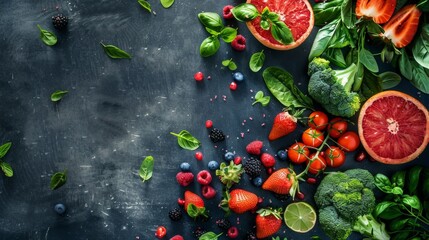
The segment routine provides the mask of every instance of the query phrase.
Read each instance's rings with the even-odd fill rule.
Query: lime
[[[305,233],[311,230],[315,225],[317,216],[315,211],[312,206],[305,202],[296,202],[288,205],[285,210],[284,215],[285,224],[291,229],[296,232]]]

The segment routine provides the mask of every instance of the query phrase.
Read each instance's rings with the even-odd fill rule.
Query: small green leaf
[[[204,233],[204,234],[200,236],[198,240],[217,240],[219,236],[220,236],[224,233],[217,234],[213,232],[208,232]]]
[[[61,100],[63,96],[67,94],[68,92],[69,91],[58,90],[56,91],[55,92],[51,94],[51,101],[53,102],[57,102]]]
[[[4,162],[1,161],[0,163],[0,167],[4,173],[6,177],[12,177],[13,175],[13,170],[12,168],[8,163]]]
[[[40,31],[40,37],[41,39],[46,45],[51,46],[55,45],[57,42],[57,38],[55,34],[44,29],[42,29],[40,25],[37,25]]]
[[[244,3],[240,4],[231,9],[231,11],[234,17],[239,21],[245,22],[250,21],[254,19],[259,16],[259,13],[256,7],[252,4],[247,3]]]
[[[377,204],[374,210],[374,217],[383,219],[390,220],[402,215],[402,212],[401,212],[397,203],[388,201],[384,201]]]
[[[171,132],[170,134],[171,134],[177,137],[178,143],[178,145],[184,149],[190,150],[194,150],[198,148],[200,146],[201,142],[190,134],[188,131],[184,130],[182,130],[179,134]]]
[[[237,65],[236,64],[232,59],[231,57],[231,59],[223,60],[222,63],[223,66],[228,67],[229,70],[233,71],[237,69]]]
[[[264,98],[264,94],[263,91],[258,91],[255,96],[255,100],[258,100],[262,98],[263,96]]]
[[[0,159],[4,157],[7,153],[11,147],[12,145],[12,143],[11,142],[7,142],[0,146]]]
[[[260,25],[263,30],[269,30],[270,26],[270,24],[267,20],[263,19],[260,21]]]
[[[409,170],[407,175],[408,177],[407,182],[408,188],[408,192],[412,195],[416,194],[418,187],[417,189],[419,182],[421,173],[423,168],[420,166],[416,165]]]
[[[408,206],[412,208],[418,210],[416,211],[421,211],[422,209],[422,205],[418,197],[414,195],[412,196],[404,195],[403,199],[402,197],[402,202],[403,204]]]
[[[110,58],[115,59],[130,59],[131,57],[132,56],[123,50],[113,45],[106,45],[100,42],[105,52]]]
[[[403,193],[403,192],[402,188],[398,187],[393,187],[391,191],[390,192],[395,195],[402,195]]]
[[[429,24],[426,24],[422,29],[422,31],[415,42],[414,46],[412,49],[412,51],[414,58],[421,66],[425,68],[429,68]]]
[[[261,103],[261,105],[265,107],[266,106],[269,104],[270,100],[270,96],[264,96],[264,93],[262,91],[258,91],[255,96],[255,101],[251,104],[253,105],[257,103]]]
[[[55,190],[59,188],[65,184],[67,180],[67,176],[66,171],[62,172],[58,172],[54,174],[51,178],[50,185],[51,190]]]
[[[265,55],[263,51],[263,50],[259,52],[253,53],[250,59],[249,64],[250,69],[254,72],[258,72],[262,67],[265,61]]]
[[[142,163],[139,170],[139,175],[141,178],[143,182],[144,182],[152,177],[153,173],[154,164],[154,160],[152,156],[147,156],[142,162]]]
[[[224,28],[223,28],[219,35],[221,39],[228,43],[232,42],[236,37],[237,35],[237,29],[235,29],[230,27],[226,27]]]
[[[401,76],[393,72],[384,72],[380,74],[379,75],[379,76],[381,80],[383,90],[389,89],[394,87],[398,85],[401,81]]]
[[[221,32],[224,27],[221,17],[216,13],[212,12],[206,12],[202,13],[199,13],[198,16],[199,19],[202,24],[206,27],[210,29],[214,30],[218,32]]]
[[[293,36],[291,30],[287,27],[285,23],[281,21],[273,21],[271,27],[271,33],[274,39],[281,43],[285,45],[287,45],[294,42]]]
[[[209,38],[204,39],[200,46],[200,55],[203,57],[208,57],[214,55],[218,50],[220,46],[220,42],[218,38],[214,36],[207,37]]]
[[[210,34],[214,36],[217,36],[221,33],[217,31],[207,27],[205,27],[206,31]]]
[[[176,0],[160,0],[161,4],[164,8],[168,8],[172,6],[175,1]]]
[[[363,48],[363,49],[360,50],[359,55],[359,59],[362,64],[370,71],[375,73],[379,71],[378,65],[375,59],[375,58],[371,52]]]
[[[149,12],[151,13],[152,11],[151,12],[151,7],[150,3],[146,0],[137,0],[140,5]]]
[[[401,51],[401,55],[399,59],[399,66],[400,72],[403,76],[409,80],[411,80],[413,77],[413,67],[406,52],[404,48],[402,48]]]
[[[375,175],[375,185],[382,191],[386,193],[391,193],[392,188],[392,184],[390,180],[387,176],[384,175],[379,173]]]

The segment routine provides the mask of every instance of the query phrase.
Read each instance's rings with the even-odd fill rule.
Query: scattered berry
[[[171,238],[169,239],[172,240],[184,240],[184,238],[180,235],[176,235]]]
[[[194,79],[197,81],[202,81],[204,78],[204,74],[202,72],[198,72],[194,74]]]
[[[224,5],[223,12],[223,18],[226,19],[232,19],[234,17],[231,11],[234,7],[231,5],[226,5],[225,7]]]
[[[216,161],[213,160],[208,163],[208,168],[211,170],[215,170],[219,168],[219,163]]]
[[[232,226],[234,227],[230,227],[227,232],[227,236],[230,238],[234,238],[238,237],[239,232],[237,228],[238,227]]]
[[[210,120],[206,120],[205,124],[206,128],[212,128],[213,124],[214,123]]]
[[[178,174],[177,172],[176,179],[177,181],[181,186],[185,187],[189,185],[193,182],[194,178],[194,175],[190,172],[179,172]]]
[[[246,237],[245,236],[244,240],[257,240],[256,235],[254,232],[247,232]]]
[[[275,158],[270,154],[266,153],[263,153],[261,156],[261,161],[264,167],[266,168],[270,168],[274,166],[276,162]]]
[[[231,82],[229,86],[230,90],[235,91],[237,88],[237,83],[235,82]]]
[[[241,82],[244,81],[244,75],[240,72],[237,72],[233,73],[233,80],[237,82]]]
[[[317,183],[317,179],[315,178],[310,177],[308,178],[307,178],[306,182],[310,184],[316,184]]]
[[[263,181],[261,177],[259,176],[255,178],[252,180],[252,183],[257,187],[263,186],[262,185]]]
[[[276,198],[282,202],[288,201],[290,197],[290,195],[288,194],[274,194]]]
[[[257,140],[250,142],[246,147],[246,152],[253,155],[260,155],[263,146],[263,142],[258,140]]]
[[[190,164],[186,162],[184,162],[180,164],[180,167],[181,171],[186,172],[190,171]]]
[[[197,227],[193,232],[194,235],[197,239],[205,233],[207,232],[206,230],[201,227]]]
[[[179,221],[182,217],[183,216],[182,211],[180,208],[175,208],[169,211],[169,218],[173,221]]]
[[[225,219],[220,219],[216,221],[217,226],[221,229],[224,230],[228,230],[231,226],[231,222],[229,220]]]
[[[217,192],[216,191],[214,188],[208,185],[204,185],[202,188],[202,194],[204,198],[209,199],[213,198],[215,197]]]
[[[245,37],[240,34],[235,37],[235,38],[231,43],[231,47],[236,50],[238,51],[242,51],[245,50],[246,46],[246,41]]]
[[[301,200],[302,200],[306,197],[305,196],[302,192],[298,192],[297,194],[296,192],[296,197]]]
[[[364,161],[367,157],[365,152],[363,151],[358,152],[355,156],[355,160],[359,162],[360,162]]]
[[[236,156],[233,161],[234,161],[234,165],[235,163],[236,165],[241,164],[242,160],[242,157],[240,156]]]
[[[268,175],[271,175],[274,171],[274,169],[272,168],[267,168],[266,171]]]
[[[284,150],[279,150],[277,153],[277,155],[279,159],[279,160],[284,161],[288,160],[287,159],[287,152]]]
[[[197,175],[197,181],[202,185],[207,185],[211,183],[212,179],[212,177],[209,171],[205,170],[200,171]]]
[[[258,159],[251,157],[244,163],[244,172],[252,178],[259,176],[262,170],[262,165],[259,159]]]
[[[178,205],[183,206],[185,204],[185,200],[180,198],[178,198],[177,203],[178,201]]]
[[[195,158],[199,161],[203,160],[203,156],[202,152],[199,152],[199,151],[195,153]]]
[[[64,30],[67,26],[68,22],[68,18],[67,17],[62,15],[63,14],[59,14],[52,17],[52,22],[54,26],[57,30]]]
[[[54,210],[57,214],[61,214],[60,215],[65,213],[66,209],[65,205],[61,203],[59,203],[54,206]]]
[[[213,143],[221,142],[221,141],[225,140],[225,136],[222,131],[216,128],[213,128],[210,133],[210,138]]]
[[[162,237],[166,236],[166,232],[167,232],[166,228],[163,226],[159,226],[156,231],[155,234],[155,236],[159,239],[164,238]]]
[[[224,156],[225,161],[232,161],[234,160],[235,154],[231,152],[226,152]]]

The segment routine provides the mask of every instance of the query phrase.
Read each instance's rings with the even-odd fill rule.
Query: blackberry
[[[222,131],[216,128],[213,128],[210,133],[210,138],[213,143],[221,142],[221,141],[225,140],[225,136]]]
[[[183,214],[182,216],[182,210],[179,208],[175,208],[173,209],[169,212],[169,216],[172,221],[178,221],[182,218]]]
[[[52,17],[52,22],[54,26],[57,30],[64,30],[67,26],[68,22],[68,18],[67,17],[62,15],[63,14],[58,14]]]
[[[198,239],[199,238],[205,233],[207,232],[206,230],[201,227],[197,227],[193,232],[194,236]]]
[[[248,233],[247,231],[246,238],[245,236],[244,240],[257,240],[256,236],[254,232],[249,231]]]
[[[217,226],[221,229],[224,230],[228,230],[231,226],[231,222],[229,220],[225,219],[220,219],[216,221]]]
[[[244,163],[244,171],[252,178],[259,176],[262,170],[262,165],[259,159],[251,157]]]

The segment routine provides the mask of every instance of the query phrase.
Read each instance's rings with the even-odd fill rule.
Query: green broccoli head
[[[322,71],[328,69],[330,69],[330,62],[324,58],[316,57],[309,63],[308,70],[308,75],[310,76],[317,72]]]
[[[351,169],[344,172],[344,173],[351,178],[355,178],[361,181],[363,185],[367,188],[372,190],[375,189],[375,181],[374,177],[369,171],[362,169]]]
[[[323,187],[318,187],[314,197],[316,204],[320,207],[324,207],[332,205],[332,200],[335,193],[339,191],[341,183],[349,181],[349,177],[345,174],[341,172],[335,172],[329,174],[325,176],[322,182],[324,183]]]
[[[319,210],[319,214],[318,218],[322,229],[331,239],[340,240],[346,240],[348,237],[352,232],[352,227],[351,223],[345,220],[340,216],[338,216],[338,214],[335,208],[331,206],[327,207]]]
[[[373,210],[375,206],[375,197],[372,191],[366,188],[362,188],[362,192],[343,193],[337,192],[339,193],[334,194],[333,201],[333,205],[337,211],[339,215],[348,221],[352,223],[356,221],[358,217],[363,215],[370,214]]]

